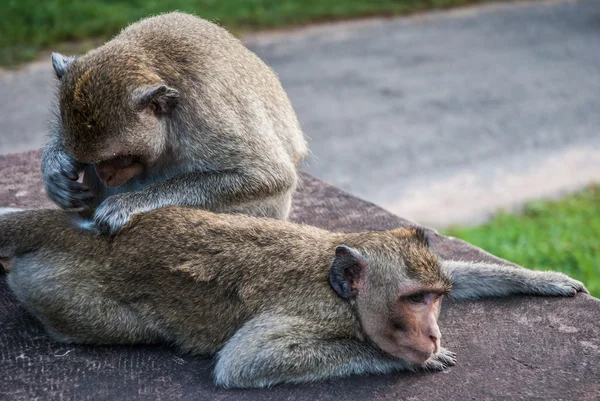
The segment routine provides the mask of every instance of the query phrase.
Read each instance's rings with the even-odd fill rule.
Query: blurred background
[[[4,0],[0,7],[0,154],[39,148],[45,141],[55,85],[48,52],[82,53],[110,38],[129,23],[153,14],[174,10],[187,11],[218,23],[235,33],[279,74],[297,112],[314,154],[303,170],[402,216],[472,243],[525,267],[561,270],[585,282],[594,295],[600,296],[600,128],[600,2],[596,0],[546,0],[510,3],[462,0],[203,0]]]

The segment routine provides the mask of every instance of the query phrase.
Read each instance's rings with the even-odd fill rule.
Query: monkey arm
[[[583,284],[561,273],[546,271],[535,271],[524,268],[477,262],[469,262],[448,260],[442,262],[443,266],[450,274],[453,286],[450,298],[457,300],[467,300],[514,295],[516,294],[527,295],[558,296],[573,296],[578,292],[589,293]]]
[[[150,185],[143,191],[160,203],[160,197],[166,193],[171,194],[170,199],[164,200],[167,206],[185,205],[190,206],[197,206],[211,210],[227,209],[230,205],[238,205],[282,194],[292,188],[296,182],[296,176],[293,170],[287,171],[282,168],[275,171],[274,167],[263,169],[249,168],[244,171],[233,170],[217,172],[188,172],[171,178],[163,182]]]
[[[149,185],[142,190],[108,197],[95,211],[94,220],[99,230],[104,233],[113,235],[128,222],[133,214],[145,212],[167,206],[191,206],[219,212],[239,212],[251,215],[277,217],[274,212],[268,213],[269,208],[276,209],[282,207],[276,196],[289,192],[296,184],[296,173],[292,170],[288,171],[283,168],[272,173],[266,170],[250,169],[244,172],[235,171],[217,172],[187,172],[170,178],[164,181]]]
[[[93,198],[93,194],[85,185],[78,182],[79,174],[83,167],[83,165],[75,160],[67,151],[64,147],[58,128],[44,148],[42,155],[42,174],[47,195],[61,208],[76,208],[81,207],[89,203]]]
[[[442,370],[455,363],[454,354],[444,349],[421,365],[395,358],[366,342],[334,332],[329,332],[331,325],[323,325],[297,317],[266,313],[247,322],[226,344],[218,354],[214,377],[217,385],[232,388],[266,387],[284,382],[291,383],[308,382],[357,374],[380,374],[403,370]]]
[[[51,164],[69,164],[79,168],[82,168],[71,155],[67,151],[64,147],[61,137],[60,131],[57,128],[46,144],[42,153],[42,171],[46,170]]]

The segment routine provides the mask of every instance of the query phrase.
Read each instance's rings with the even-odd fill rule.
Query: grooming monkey
[[[490,264],[437,260],[420,228],[400,228],[390,231],[341,234],[278,220],[238,215],[218,215],[199,209],[170,207],[136,215],[115,237],[99,236],[83,228],[79,217],[59,210],[23,211],[0,216],[0,253],[8,273],[8,284],[19,300],[42,322],[48,332],[58,341],[86,344],[125,344],[165,342],[179,345],[183,351],[199,355],[216,355],[215,382],[224,387],[262,387],[284,382],[307,382],[355,374],[382,373],[403,370],[442,370],[455,363],[455,355],[441,346],[437,319],[444,294],[460,300],[517,294],[568,296],[587,291],[583,284],[560,273],[536,271]]]
[[[42,171],[47,193],[56,204],[65,209],[86,208],[101,233],[113,234],[136,213],[173,205],[192,206],[219,212],[235,212],[286,219],[290,210],[291,198],[298,181],[298,168],[308,152],[303,134],[289,100],[274,72],[223,28],[202,19],[182,13],[170,13],[146,19],[131,25],[106,44],[78,58],[69,58],[56,53],[52,55],[52,63],[59,82],[57,114],[53,133],[43,152]],[[78,182],[80,172],[84,174],[83,183]]]

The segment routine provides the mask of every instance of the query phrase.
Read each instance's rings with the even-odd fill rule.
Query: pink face
[[[99,110],[110,107],[93,96],[93,100],[86,101],[85,107],[67,97],[61,102],[63,127],[63,139],[66,148],[80,163],[93,164],[99,178],[107,187],[118,187],[155,166],[164,155],[167,141],[165,130],[165,126],[155,112],[152,105],[138,110],[136,106],[126,105],[119,108],[119,112],[107,115],[99,115],[93,114],[88,109]]]
[[[358,249],[342,245],[336,247],[334,259],[331,264],[329,281],[334,291],[343,298],[354,300],[363,331],[379,348],[393,356],[419,364],[424,362],[440,350],[441,335],[437,322],[441,307],[441,300],[452,288],[450,277],[445,274],[437,258],[427,247],[426,238],[414,230],[403,229],[392,234],[403,241],[396,250],[396,260],[386,261],[381,255],[387,255],[391,249],[389,245],[375,257],[371,256],[369,262]],[[394,236],[385,239],[393,244]],[[397,260],[400,253],[402,260]]]
[[[396,357],[416,363],[423,363],[439,350],[440,346],[441,334],[437,322],[441,307],[443,293],[426,289],[421,289],[403,292],[398,298],[391,311],[387,310],[385,316],[371,312],[372,318],[362,319],[366,334],[384,351]]]
[[[131,156],[121,156],[95,164],[95,169],[98,176],[106,186],[113,187],[119,186],[142,173],[144,170],[143,164]]]

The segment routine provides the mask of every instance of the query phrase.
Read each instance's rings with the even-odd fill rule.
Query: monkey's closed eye
[[[406,331],[406,326],[404,322],[400,321],[392,321],[392,323],[391,324],[393,329],[399,331]]]
[[[413,303],[425,303],[425,294],[423,293],[418,293],[408,296],[408,300]]]

